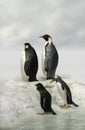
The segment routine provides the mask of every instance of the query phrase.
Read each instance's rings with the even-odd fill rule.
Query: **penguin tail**
[[[55,111],[54,113],[53,111],[53,115],[56,115]]]
[[[53,110],[52,113],[53,115],[57,115],[56,114]]]
[[[79,105],[78,105],[73,102],[72,101],[72,105],[76,107],[79,107]]]

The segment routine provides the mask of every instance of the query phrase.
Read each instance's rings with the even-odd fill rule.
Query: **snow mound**
[[[12,127],[14,125],[18,123],[22,120],[27,118],[36,117],[38,112],[42,112],[42,110],[40,106],[39,98],[39,94],[37,90],[35,84],[38,82],[31,82],[33,83],[19,81],[15,81],[11,80],[4,83],[1,83],[0,90],[0,128],[5,127],[3,126],[8,126]],[[85,86],[84,84],[80,84],[76,82],[69,80],[67,82],[71,90],[73,99],[74,102],[79,105],[79,108],[76,109],[79,109],[82,107],[85,107]],[[51,88],[47,88],[50,93],[51,93],[52,97],[52,106],[54,110],[56,113],[61,112],[73,110],[75,109],[71,108],[67,110],[61,110],[60,106],[58,105],[62,103],[62,100],[59,95],[57,91],[57,88],[53,86],[51,86],[50,85],[50,79],[47,83],[47,81],[42,81],[41,83],[46,86],[50,86],[50,87]]]

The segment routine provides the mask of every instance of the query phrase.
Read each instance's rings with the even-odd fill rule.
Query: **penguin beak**
[[[39,36],[39,38],[43,38],[43,36]]]

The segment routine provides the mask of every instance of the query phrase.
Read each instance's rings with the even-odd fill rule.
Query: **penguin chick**
[[[50,82],[53,83],[51,82],[56,81],[58,91],[62,98],[65,104],[60,106],[62,107],[60,108],[66,108],[70,105],[72,105],[76,107],[78,107],[78,105],[74,103],[72,99],[72,95],[69,87],[65,82],[65,81],[62,80],[60,76],[56,76],[58,77],[54,79]],[[68,106],[67,107],[67,105],[68,105]]]
[[[39,90],[40,96],[40,104],[42,108],[43,109],[45,114],[52,114],[56,115],[56,114],[51,107],[51,99],[52,101],[50,93],[47,91],[41,83],[37,83],[39,84],[36,84],[38,92]]]
[[[28,81],[36,81],[36,76],[38,69],[38,58],[34,48],[32,47],[30,43],[24,43],[24,50],[22,54],[21,63],[21,70],[22,78],[24,79],[28,79]]]
[[[43,72],[46,77],[46,79],[54,79],[55,77],[55,75],[56,69],[58,65],[59,57],[57,50],[53,43],[52,38],[52,37],[47,34],[39,37],[42,38],[45,40],[44,50],[43,48],[43,54],[42,59],[43,57],[42,62],[42,64]]]

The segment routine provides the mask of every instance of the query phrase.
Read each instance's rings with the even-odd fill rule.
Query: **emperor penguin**
[[[39,37],[42,38],[45,40],[44,50],[43,48],[42,62],[42,66],[43,72],[46,77],[46,79],[54,79],[55,77],[56,67],[57,69],[58,64],[59,56],[56,48],[53,43],[52,38],[52,37],[47,34]]]
[[[38,58],[34,48],[32,47],[30,43],[24,43],[24,49],[22,53],[21,60],[21,71],[22,79],[26,81],[36,81],[37,79],[36,80],[36,76],[38,69]]]
[[[64,109],[67,108],[68,108],[68,106],[72,105],[76,107],[78,107],[78,105],[74,103],[72,99],[72,95],[69,87],[64,80],[62,80],[60,76],[56,76],[58,77],[54,79],[50,82],[53,83],[51,82],[56,81],[56,83],[57,89],[64,102],[64,105],[59,106]]]
[[[37,87],[37,91],[39,91],[40,97],[40,103],[41,107],[44,111],[44,113],[37,113],[40,114],[52,114],[56,115],[56,114],[53,110],[51,106],[51,99],[52,101],[51,96],[50,94],[41,83],[37,83],[36,85]]]

